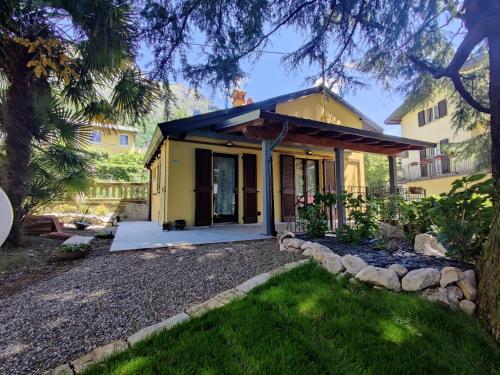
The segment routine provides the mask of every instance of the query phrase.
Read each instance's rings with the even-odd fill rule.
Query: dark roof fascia
[[[334,131],[345,134],[356,135],[368,138],[371,138],[383,141],[388,141],[403,144],[407,144],[427,148],[436,147],[435,143],[400,137],[350,127],[330,124],[313,120],[304,119],[302,118],[263,111],[261,114],[261,118],[282,122],[287,121],[291,124],[294,124],[306,126],[326,131]]]

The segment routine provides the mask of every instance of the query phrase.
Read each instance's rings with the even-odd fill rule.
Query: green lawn
[[[410,295],[398,294],[351,285],[344,281],[337,281],[335,277],[314,264],[308,264],[271,280],[248,295],[245,299],[231,303],[200,318],[185,323],[151,338],[122,353],[88,369],[87,374],[325,374],[500,374],[500,350],[478,322],[462,313],[450,311]]]

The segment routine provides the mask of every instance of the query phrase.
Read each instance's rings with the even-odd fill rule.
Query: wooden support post
[[[396,157],[394,156],[388,156],[389,166],[389,174],[390,192],[391,194],[396,192],[397,188],[397,168]]]
[[[345,182],[344,153],[344,149],[335,148],[335,165],[336,187],[336,192],[338,197],[342,196],[345,190]],[[345,216],[345,208],[343,204],[337,204],[337,211],[338,227],[342,226],[346,223]]]

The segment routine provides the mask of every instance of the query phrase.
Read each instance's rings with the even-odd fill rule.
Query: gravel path
[[[215,244],[169,250],[159,249],[111,254],[103,251],[85,260],[72,269],[51,279],[43,281],[18,294],[0,300],[0,374],[36,374],[78,357],[98,346],[120,338],[124,338],[140,329],[176,314],[193,304],[201,302],[254,276],[300,258],[300,255],[279,251],[276,239],[220,244]]]

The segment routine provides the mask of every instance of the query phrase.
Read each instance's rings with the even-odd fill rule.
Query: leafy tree
[[[93,165],[94,171],[93,175],[95,179],[107,181],[131,182],[136,183],[143,183],[148,181],[149,175],[147,171],[144,167],[144,155],[140,153],[134,153],[130,152],[112,155],[100,152],[102,153],[93,153]]]
[[[286,27],[292,28],[305,37],[304,43],[282,59],[289,69],[298,69],[303,62],[323,67],[313,79],[327,75],[332,85],[340,86],[343,91],[355,87],[370,78],[378,80],[388,88],[395,88],[405,93],[430,91],[434,79],[451,83],[471,113],[483,113],[490,117],[491,151],[491,166],[496,188],[496,202],[500,195],[499,179],[500,175],[500,2],[489,0],[416,0],[382,1],[351,0],[253,1],[243,0],[235,2],[193,0],[175,1],[147,0],[142,12],[145,22],[145,35],[154,46],[156,74],[166,81],[176,72],[182,73],[195,86],[205,81],[214,86],[231,87],[246,74],[240,65],[243,59],[258,58],[275,33]],[[496,203],[497,216],[480,264],[479,308],[495,336],[500,339],[500,251],[497,246],[500,241],[500,204]],[[488,52],[489,61],[488,83],[482,86],[485,91],[471,90],[476,78],[464,77],[460,70],[473,51],[482,48]],[[196,55],[196,60],[190,59],[187,53],[195,33],[204,35],[204,56]],[[176,62],[180,62],[180,68],[175,70]]]
[[[388,163],[387,158],[379,155],[371,154],[364,154],[365,174],[366,187],[378,187],[387,185],[389,173],[388,168]]]
[[[144,77],[134,63],[137,50],[137,24],[131,2],[124,0],[98,0],[29,1],[4,0],[0,4],[0,79],[5,82],[5,99],[2,103],[1,131],[5,134],[6,160],[1,182],[12,203],[14,210],[14,222],[9,238],[14,244],[20,241],[20,224],[24,213],[23,205],[28,189],[29,173],[33,147],[39,142],[78,148],[88,138],[84,126],[89,122],[118,123],[125,119],[138,118],[149,112],[152,103],[155,99],[155,85]],[[109,101],[103,94],[104,90],[111,93]],[[50,138],[44,138],[50,132]]]

